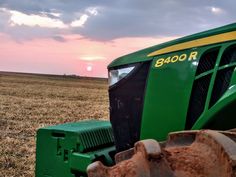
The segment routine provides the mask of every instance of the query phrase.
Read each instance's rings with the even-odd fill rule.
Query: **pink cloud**
[[[107,77],[107,65],[114,59],[118,57],[143,48],[148,47],[174,38],[172,38],[123,38],[117,39],[110,42],[98,42],[83,38],[78,35],[63,36],[66,40],[66,42],[59,42],[52,39],[37,39],[20,43],[15,42],[9,37],[4,34],[0,34],[1,43],[0,44],[0,70],[8,71],[38,73],[59,74],[73,74],[85,76],[100,77]],[[90,72],[86,67],[91,67]]]

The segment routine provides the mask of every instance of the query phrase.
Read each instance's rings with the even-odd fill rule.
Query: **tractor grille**
[[[201,56],[196,73],[197,78],[194,82],[190,99],[185,128],[190,130],[194,124],[203,112],[205,108],[209,109],[219,100],[229,87],[231,79],[236,63],[236,45],[234,44],[227,48],[222,55],[219,61],[217,63],[217,58],[219,53],[220,47],[216,47],[208,50]],[[209,105],[205,105],[209,94]],[[210,84],[214,84],[212,89],[210,88]],[[219,62],[219,66],[215,65]]]
[[[218,71],[218,73],[217,73],[215,81],[214,86],[212,93],[212,95],[210,103],[210,107],[212,107],[219,99],[225,92],[228,88],[230,83],[231,78],[234,68],[235,67],[231,67],[229,68],[228,68]]]
[[[218,46],[217,48],[214,48],[208,51],[203,54],[199,61],[198,67],[196,73],[196,75],[198,75],[202,73],[210,70],[214,68],[215,66],[216,61],[219,50]]]
[[[191,95],[189,105],[186,122],[185,128],[187,129],[191,129],[191,128],[202,113],[204,110],[207,96],[210,83],[212,74],[208,74],[208,75],[202,77],[194,81]],[[196,73],[196,76],[212,69],[216,66],[215,65],[219,51],[219,47],[208,50],[200,58]]]
[[[119,83],[113,88],[112,87],[109,89],[110,109],[110,118],[113,129],[116,147],[117,152],[119,152],[133,147],[134,143],[138,141],[140,137],[140,130],[142,113],[143,109],[143,105],[145,92],[146,80],[149,70],[150,62],[146,62],[139,65],[137,69],[127,77],[124,81]]]
[[[225,51],[222,57],[220,64],[220,66],[228,64],[235,62],[236,62],[236,45],[234,45],[232,46],[225,50]]]
[[[195,80],[192,90],[192,92],[190,100],[188,112],[186,125],[186,129],[190,129],[204,110],[206,100],[209,86],[210,85],[211,75],[207,75],[207,76]]]

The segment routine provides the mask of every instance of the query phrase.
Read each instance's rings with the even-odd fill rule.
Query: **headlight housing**
[[[130,66],[129,64],[129,66],[121,68],[115,69],[110,70],[108,74],[108,82],[109,86],[112,86],[125,77],[132,71],[134,70],[135,66],[135,65]]]

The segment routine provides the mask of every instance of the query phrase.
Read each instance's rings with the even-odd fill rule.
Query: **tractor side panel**
[[[185,128],[185,124],[189,101],[190,96],[194,79],[195,73],[199,59],[199,55],[200,57],[203,50],[194,48],[187,50],[168,54],[159,56],[154,58],[150,71],[147,85],[146,90],[146,94],[144,104],[144,108],[142,120],[141,139],[151,138],[159,140],[164,140],[169,132],[173,131],[182,130]]]
[[[155,57],[150,70],[146,91],[142,121],[141,135],[141,139],[152,138],[159,140],[164,140],[169,132],[187,129],[212,128],[217,126],[209,127],[215,118],[213,115],[221,115],[212,110],[222,99],[229,89],[235,84],[236,49],[236,45],[235,41],[186,50]],[[228,109],[226,105],[221,105],[223,108],[217,110],[222,113],[222,111]],[[230,122],[232,116],[226,121]]]

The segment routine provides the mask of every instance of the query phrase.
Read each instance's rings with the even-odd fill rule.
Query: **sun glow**
[[[87,66],[86,70],[89,72],[92,71],[92,66]]]

